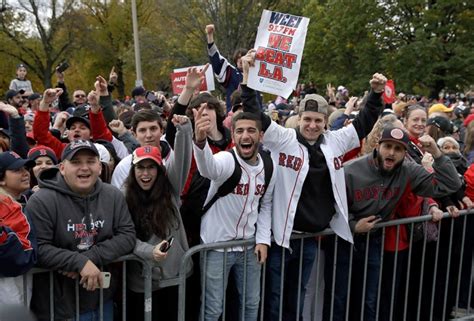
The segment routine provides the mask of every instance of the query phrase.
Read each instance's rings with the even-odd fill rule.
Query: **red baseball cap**
[[[146,159],[150,159],[157,163],[158,165],[162,165],[162,159],[160,149],[156,147],[152,146],[144,146],[136,149],[133,153],[132,160],[133,158],[132,163],[135,165],[141,161]]]

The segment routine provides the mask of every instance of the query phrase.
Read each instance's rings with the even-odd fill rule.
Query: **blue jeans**
[[[365,321],[376,321],[376,313],[378,285],[380,270],[381,251],[382,239],[381,235],[371,235],[368,248],[367,247],[367,239],[365,235],[356,235],[354,238],[354,248],[352,262],[350,266],[350,252],[352,245],[338,237],[337,256],[335,261],[334,255],[334,237],[328,238],[325,250],[326,257],[325,272],[325,298],[323,320],[341,321],[346,320],[346,304],[348,297],[349,268],[352,267],[351,281],[350,304],[350,312],[349,320],[360,320],[360,316],[362,312],[362,304],[364,308],[363,312]],[[367,268],[367,274],[364,275],[365,257],[368,249]],[[362,303],[364,281],[365,275],[365,302]],[[334,300],[332,312],[333,314],[331,319],[331,300]],[[333,288],[333,275],[335,271],[335,283]]]
[[[79,320],[77,321],[99,321],[100,319],[100,307],[95,310],[83,313],[79,315]],[[113,321],[113,302],[114,301],[110,300],[108,301],[103,303],[103,321]],[[73,320],[78,320],[75,318],[73,318]]]
[[[260,298],[260,287],[261,265],[259,264],[252,248],[245,251],[241,251],[227,252],[226,262],[224,263],[225,252],[211,251],[207,252],[206,262],[204,262],[204,255],[202,255],[201,264],[201,269],[205,282],[204,302],[201,308],[204,309],[204,321],[217,321],[223,312],[223,301],[230,271],[232,268],[236,283],[239,296],[240,307],[239,311],[244,313],[245,321],[257,321]],[[245,281],[246,286],[244,290],[243,286]]]
[[[269,251],[269,255],[267,260],[265,286],[265,293],[264,316],[265,321],[275,321],[280,320],[280,297],[283,296],[282,301],[282,320],[286,321],[302,319],[304,298],[305,298],[306,287],[317,252],[317,244],[315,238],[305,238],[307,239],[290,240],[290,247],[292,251],[273,244]],[[301,283],[299,283],[300,271],[300,255],[302,255],[301,278]],[[284,254],[284,270],[282,273],[282,260]],[[283,279],[283,294],[281,288],[282,277]],[[299,306],[299,315],[296,314]],[[299,304],[298,303],[298,290],[299,292]]]

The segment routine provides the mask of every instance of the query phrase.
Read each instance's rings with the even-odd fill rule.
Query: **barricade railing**
[[[143,305],[145,321],[152,321],[152,315],[151,305],[152,297],[152,266],[144,260],[132,254],[123,256],[114,261],[114,263],[118,263],[122,262],[121,285],[122,292],[121,303],[121,312],[123,321],[127,321],[127,286],[126,282],[127,270],[127,262],[132,261],[140,262],[143,268],[143,276],[145,280],[144,285],[144,301]],[[58,319],[55,317],[54,282],[54,274],[59,272],[40,268],[33,268],[28,273],[23,275],[23,305],[27,308],[29,304],[28,299],[31,294],[29,288],[31,280],[31,276],[38,273],[49,273],[49,287],[47,295],[49,296],[49,306],[50,316],[49,320],[53,321]],[[75,279],[75,316],[76,320],[79,320],[80,312],[80,303],[79,286],[80,276]],[[103,320],[104,314],[103,289],[100,287],[99,306],[99,317],[101,321]]]
[[[381,233],[382,238],[376,309],[376,320],[396,320],[395,312],[400,315],[397,309],[401,308],[403,320],[431,320],[436,319],[436,310],[444,316],[449,315],[451,311],[454,318],[474,317],[474,313],[471,309],[472,287],[472,262],[463,262],[466,256],[472,258],[472,245],[468,245],[469,255],[464,255],[465,247],[472,237],[466,229],[469,217],[474,211],[460,211],[460,217],[453,219],[448,213],[444,213],[441,221],[434,223],[438,231],[438,237],[436,241],[429,242],[427,236],[428,230],[424,227],[422,240],[415,243],[417,248],[421,249],[421,257],[415,257],[421,262],[419,283],[415,286],[420,289],[415,302],[408,302],[409,292],[415,285],[410,283],[411,273],[414,269],[412,249],[414,245],[413,236],[417,223],[425,223],[432,220],[431,215],[397,219],[377,224],[373,231],[362,236],[357,234],[357,238],[365,237],[369,243],[371,236]],[[317,238],[318,257],[315,261],[314,272],[310,280],[312,287],[316,290],[311,299],[298,297],[298,302],[305,299],[304,314],[304,321],[321,320],[323,307],[329,308],[330,313],[325,316],[325,320],[333,320],[332,310],[335,287],[335,282],[329,285],[331,289],[330,302],[323,302],[324,298],[318,290],[324,274],[324,267],[320,254],[323,253],[321,236],[329,236],[334,235],[332,230],[328,229],[319,233],[292,234],[291,240],[303,240],[307,238]],[[178,316],[178,321],[193,320],[199,320],[196,316],[186,316],[186,266],[193,256],[198,255],[205,258],[208,252],[214,250],[220,250],[226,253],[235,247],[247,248],[255,245],[255,239],[249,239],[198,245],[188,250],[182,259],[180,269]],[[394,293],[395,282],[402,283],[400,280],[396,280],[397,270],[403,268],[399,266],[401,251],[398,247],[401,235],[402,226],[407,226],[409,242],[407,262],[403,267],[406,273],[403,283],[404,295]],[[386,231],[388,227],[396,228],[396,246],[393,256],[393,266],[384,266],[384,259],[388,254],[384,250]],[[389,293],[389,306],[384,306],[387,310],[381,315],[381,310],[382,275],[385,269],[393,272],[392,289]],[[344,320],[353,320],[350,286],[351,279],[354,249],[351,245],[350,254],[350,267]],[[363,320],[365,307],[363,303],[366,297],[367,267],[369,256],[366,250],[364,261],[362,283],[362,302],[357,315],[357,319]],[[438,280],[440,272],[440,259],[447,263],[453,260],[453,245],[457,256],[456,271],[452,270],[454,264],[444,264],[446,279],[444,285]],[[259,316],[260,320],[265,320],[263,304],[265,300],[265,263],[261,279],[261,295]],[[424,273],[427,269],[426,260],[427,254],[434,263],[432,267],[433,279],[428,282]],[[224,294],[222,320],[237,320],[236,315],[226,315],[226,299]],[[453,235],[455,231],[454,226],[456,222],[462,224],[462,235]],[[454,306],[448,306],[447,301],[454,287],[455,301]],[[430,303],[430,310],[427,314],[422,311],[421,304]],[[283,292],[281,290],[279,320],[282,320]],[[461,294],[467,303],[466,307],[460,308],[459,303]],[[447,247],[447,252],[440,253],[440,241]],[[465,272],[462,266],[469,266],[469,272],[467,277],[461,277]],[[205,289],[205,280],[201,280],[201,300]],[[440,288],[442,292],[442,307],[434,305],[439,302]],[[407,309],[408,304],[417,307],[414,311]],[[458,274],[457,279],[453,281],[448,276]],[[395,302],[398,296],[404,298],[403,302]],[[427,252],[427,245],[434,251],[434,258],[432,252]],[[337,244],[342,239],[334,238],[337,250]],[[431,288],[427,293],[423,293],[423,288]],[[299,271],[299,280],[301,280],[301,265]],[[298,303],[297,315],[301,313]],[[449,227],[449,233],[443,230]],[[453,236],[458,240],[453,243]],[[244,304],[240,314],[243,315]],[[442,224],[442,223],[453,221],[449,224]],[[303,259],[300,255],[300,265]],[[461,291],[461,287],[468,290]],[[283,262],[282,271],[285,271]],[[335,259],[334,266],[338,264]],[[206,274],[201,272],[201,276]],[[201,309],[201,319],[203,313]]]
[[[460,217],[453,219],[445,212],[441,221],[436,223],[438,236],[436,241],[428,242],[427,229],[423,229],[423,239],[417,243],[420,257],[413,257],[413,238],[416,224],[431,221],[431,215],[393,220],[377,224],[374,230],[382,231],[382,239],[376,310],[376,320],[433,320],[437,318],[436,314],[446,316],[452,313],[452,318],[459,320],[474,319],[474,312],[471,307],[473,278],[473,238],[471,234],[473,230],[474,211],[460,211]],[[308,284],[312,290],[303,297],[298,297],[298,302],[305,299],[304,312],[304,321],[321,320],[323,307],[330,310],[328,321],[333,319],[332,309],[336,284],[333,277],[332,284],[324,284],[323,239],[327,242],[334,234],[332,230],[328,229],[319,233],[309,233],[293,234],[291,239],[303,241],[308,238],[317,238],[318,255],[313,268],[313,273]],[[188,262],[198,255],[205,259],[209,251],[220,250],[224,252],[224,264],[228,254],[232,248],[241,247],[248,252],[255,244],[255,239],[249,239],[198,245],[191,248],[184,254],[179,269],[178,321],[192,320],[197,321],[200,317],[196,315],[186,315],[186,291]],[[134,255],[128,255],[120,258],[114,262],[123,262],[121,281],[122,293],[121,302],[122,320],[127,320],[127,277],[127,261],[137,261],[143,265],[144,287],[144,321],[152,321],[152,265]],[[406,264],[402,266],[406,271],[402,287],[403,295],[395,293],[396,274],[401,270],[398,264],[401,255],[398,247],[402,226],[409,226],[409,243]],[[50,320],[54,320],[54,299],[53,274],[58,272],[35,268],[23,276],[23,305],[28,306],[28,279],[31,274],[49,272]],[[385,232],[388,227],[396,228],[396,247],[392,257],[393,265],[386,264],[388,254],[384,249]],[[381,299],[382,287],[382,276],[385,270],[393,271],[393,276],[389,294],[389,306],[382,306]],[[349,257],[350,269],[344,319],[353,319],[350,313],[353,306],[351,302],[351,277],[354,249],[351,245]],[[409,290],[413,289],[414,285],[410,284],[413,260],[421,260],[420,274],[415,287],[419,291],[411,303]],[[265,299],[266,265],[262,264],[259,320],[265,319],[263,305]],[[362,301],[359,311],[361,321],[364,316],[364,305],[368,255],[368,250],[364,257]],[[75,282],[75,317],[79,319],[79,278]],[[223,301],[224,308],[222,320],[238,320],[235,314],[226,315],[226,298],[224,294]],[[427,269],[426,262],[427,257],[434,263],[431,270],[433,278],[429,280],[425,274]],[[324,296],[320,290],[330,285],[329,301],[324,302]],[[100,320],[103,320],[103,292],[100,288]],[[204,277],[201,281],[201,292],[192,299],[198,301],[205,289],[205,282]],[[282,319],[283,291],[281,291],[278,321]],[[368,242],[375,233],[371,232],[364,236]],[[341,239],[333,238],[337,255],[337,245]],[[301,281],[302,253],[298,273]],[[246,282],[246,270],[242,282]],[[298,303],[297,315],[301,313]],[[402,302],[397,302],[397,297],[402,298]],[[334,260],[334,268],[339,264]],[[286,270],[282,261],[282,271]],[[444,275],[445,279],[437,280]],[[416,307],[410,310],[409,305]],[[454,298],[454,303],[448,302]],[[243,296],[245,297],[245,286]],[[454,279],[449,278],[454,275]]]

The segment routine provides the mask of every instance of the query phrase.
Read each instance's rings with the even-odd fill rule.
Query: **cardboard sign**
[[[184,68],[174,69],[170,76],[174,95],[179,95],[183,91],[185,84],[185,80],[187,72],[189,67]],[[210,65],[205,74],[205,78],[201,84],[200,91],[211,91],[215,90],[215,86],[212,67]],[[202,65],[203,66],[196,66],[200,71],[206,66]]]
[[[310,19],[303,17],[271,11],[264,10],[262,14],[255,44],[256,54],[255,68],[251,68],[249,73],[248,86],[258,91],[264,92],[288,98],[295,89],[297,84],[308,25]]]

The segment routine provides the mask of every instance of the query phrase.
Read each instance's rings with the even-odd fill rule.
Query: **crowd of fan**
[[[370,80],[370,90],[360,97],[351,96],[347,88],[327,85],[323,98],[312,83],[299,86],[290,100],[280,97],[264,105],[259,94],[246,86],[246,78],[254,63],[254,52],[239,51],[235,57],[235,67],[221,56],[214,41],[214,26],[206,26],[209,58],[218,82],[226,89],[226,102],[198,89],[206,70],[188,69],[185,88],[179,97],[166,98],[164,94],[135,87],[125,103],[112,98],[118,75],[112,70],[107,80],[98,75],[90,92],[75,88],[71,95],[63,72],[56,71],[57,85],[41,94],[34,93],[24,65],[20,64],[0,109],[0,303],[22,303],[24,299],[40,320],[50,319],[49,273],[27,273],[34,266],[53,270],[55,319],[70,319],[75,317],[75,279],[80,281],[80,320],[98,315],[99,290],[105,286],[104,271],[112,275],[111,283],[103,292],[103,320],[113,320],[121,271],[112,261],[131,253],[153,265],[152,306],[153,320],[173,320],[177,319],[178,275],[182,257],[190,246],[256,237],[256,245],[229,249],[225,269],[221,251],[210,251],[205,260],[190,262],[186,268],[189,279],[188,319],[197,319],[201,309],[205,320],[217,320],[223,311],[224,285],[232,267],[235,280],[231,283],[248,320],[257,320],[260,298],[261,263],[267,262],[264,310],[265,320],[297,320],[307,307],[302,306],[315,264],[318,248],[316,239],[294,240],[289,237],[302,232],[318,232],[331,227],[337,235],[323,240],[326,255],[324,320],[344,320],[346,312],[353,318],[360,317],[362,306],[367,320],[375,320],[380,274],[380,250],[384,251],[379,319],[398,320],[415,318],[421,305],[421,319],[432,313],[442,321],[455,305],[457,280],[461,280],[460,303],[467,309],[473,244],[471,237],[463,239],[461,230],[473,228],[472,219],[441,219],[443,211],[456,218],[461,210],[473,207],[474,191],[474,97],[450,95],[435,100],[400,94],[392,105],[383,105],[381,97],[386,79],[378,73]],[[131,261],[126,268],[128,319],[143,319],[144,285],[141,263]],[[436,223],[422,225],[430,238],[426,249],[407,226],[387,228],[384,236],[375,226],[379,221],[430,214]],[[232,193],[222,196],[203,214],[202,207],[233,174],[234,162],[245,171]],[[273,158],[273,171],[267,172],[258,151],[263,147]],[[417,301],[422,290],[430,291],[434,281],[436,290],[433,307],[429,298]],[[368,277],[361,282],[366,249],[369,254]],[[351,244],[359,251],[354,252],[354,268],[348,271]],[[200,266],[204,267],[205,289],[201,295]],[[346,311],[347,292],[351,293],[351,309]],[[448,295],[447,309],[442,310],[445,291]],[[434,250],[444,259],[434,263]],[[26,273],[28,282],[26,294],[22,283]],[[425,261],[407,263],[409,256]],[[406,304],[405,293],[408,284],[410,298]],[[336,255],[334,238],[340,239]],[[439,240],[439,250],[431,241]],[[422,287],[415,281],[424,278]],[[365,296],[357,293],[366,288]]]

